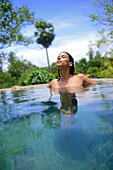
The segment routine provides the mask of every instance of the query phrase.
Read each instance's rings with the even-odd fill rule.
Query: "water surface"
[[[9,169],[16,170],[20,169],[25,170],[33,169],[40,170],[86,170],[111,170],[113,166],[113,82],[105,83],[105,82],[100,84],[98,83],[88,89],[75,94],[64,92],[56,93],[51,91],[45,87],[41,87],[21,90],[22,91],[11,91],[9,90],[0,92],[0,170]]]

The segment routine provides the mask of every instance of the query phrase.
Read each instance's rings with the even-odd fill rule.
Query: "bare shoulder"
[[[77,77],[83,79],[81,78],[86,78],[90,75],[88,74],[86,74],[80,73],[76,75]]]
[[[76,75],[73,75],[74,80],[75,79],[78,79],[83,80],[84,78],[84,74],[80,73]]]
[[[95,82],[89,78],[87,77],[90,75],[86,74],[79,73],[78,75],[75,75],[83,81],[83,84],[85,87],[89,85],[93,85],[97,83]]]
[[[47,87],[49,88],[53,87],[51,86],[59,80],[57,79],[53,79],[48,85],[47,83]]]

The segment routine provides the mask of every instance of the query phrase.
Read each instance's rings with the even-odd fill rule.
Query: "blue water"
[[[0,170],[62,170],[113,170],[113,83],[111,82],[103,83],[98,83],[90,88],[90,89],[84,92],[74,94],[68,93],[55,93],[51,91],[45,87],[41,87],[26,89],[19,91],[13,91],[9,90],[0,92]]]

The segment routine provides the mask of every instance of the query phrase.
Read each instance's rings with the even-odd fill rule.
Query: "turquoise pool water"
[[[90,89],[84,92],[74,94],[61,92],[60,94],[56,94],[45,87],[41,87],[21,90],[22,91],[13,91],[15,92],[9,90],[0,92],[0,170],[44,170],[112,170],[113,166],[113,83],[111,82],[103,83],[98,83],[90,88]]]

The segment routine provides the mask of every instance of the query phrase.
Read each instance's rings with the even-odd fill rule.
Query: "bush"
[[[11,74],[7,72],[0,72],[0,89],[3,88],[7,88],[11,87],[17,83],[16,78],[17,77],[11,77]]]
[[[35,71],[30,74],[27,80],[27,84],[30,85],[40,84],[49,83],[53,78],[54,80],[54,76],[50,73],[44,70],[38,70],[40,71]]]
[[[88,77],[95,78],[99,78],[100,71],[99,71],[98,67],[89,67],[87,71],[87,74],[91,75]]]
[[[106,70],[102,70],[100,73],[100,78],[113,78],[113,68],[112,70],[108,69],[104,69]]]

